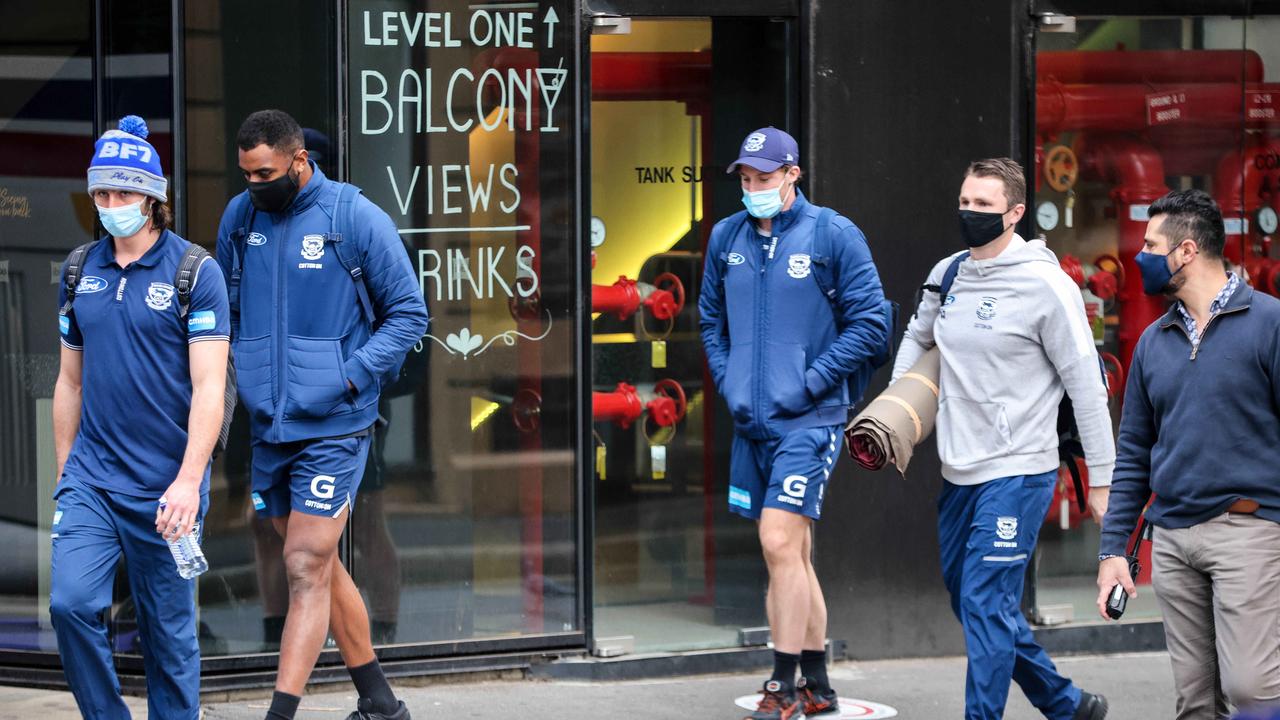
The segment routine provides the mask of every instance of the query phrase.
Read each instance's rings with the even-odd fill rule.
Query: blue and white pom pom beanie
[[[117,129],[106,131],[95,144],[95,152],[88,170],[88,190],[90,194],[100,189],[128,190],[144,194],[163,202],[167,201],[167,185],[156,149],[146,141],[148,130],[144,120],[134,114],[121,118]]]

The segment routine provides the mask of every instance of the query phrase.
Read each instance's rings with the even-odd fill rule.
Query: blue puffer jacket
[[[884,347],[888,331],[882,286],[863,233],[847,219],[835,215],[830,228],[832,258],[816,257],[813,248],[819,207],[808,203],[799,192],[791,208],[773,219],[771,237],[762,236],[744,210],[716,224],[709,241],[699,305],[702,338],[713,379],[731,409],[738,433],[756,439],[775,437],[795,429],[845,424],[848,407],[859,400],[875,368],[872,358]],[[818,263],[834,263],[835,299],[827,299],[814,276]]]
[[[346,236],[331,220],[342,183],[328,180],[313,163],[313,175],[286,210],[277,214],[253,211],[246,191],[232,199],[222,217],[217,242],[217,259],[228,279],[233,273],[233,234],[243,226],[246,231],[240,293],[238,330],[233,328],[233,347],[240,398],[249,414],[255,440],[277,443],[346,435],[369,428],[377,420],[377,403],[383,382],[399,368],[406,354],[421,338],[429,325],[425,303],[404,246],[390,217],[362,195],[355,195]],[[355,242],[353,257],[358,260],[376,318],[371,325],[366,318],[353,281],[333,246],[335,242]]]

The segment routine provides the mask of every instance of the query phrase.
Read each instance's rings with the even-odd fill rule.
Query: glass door
[[[591,206],[595,499],[595,637],[597,653],[668,651],[739,645],[742,628],[764,625],[765,576],[754,525],[727,513],[727,471],[733,424],[706,371],[696,312],[706,241],[714,222],[740,209],[738,179],[724,171],[745,134],[763,125],[788,126],[788,44],[792,24],[763,18],[633,18],[629,34],[591,37]]]

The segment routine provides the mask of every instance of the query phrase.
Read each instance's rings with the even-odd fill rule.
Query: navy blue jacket
[[[346,435],[369,428],[377,420],[377,401],[387,375],[399,368],[407,352],[421,339],[429,323],[425,303],[405,248],[390,217],[362,195],[356,195],[347,242],[354,241],[376,318],[372,328],[364,315],[353,281],[331,245],[332,213],[341,183],[329,181],[313,163],[313,176],[283,213],[253,212],[243,262],[238,333],[232,338],[240,398],[250,415],[252,435],[256,440],[277,443]],[[238,229],[250,201],[246,190],[232,199],[223,215],[217,241],[217,258],[227,277],[231,276],[233,251],[230,234]]]
[[[1280,523],[1280,301],[1241,284],[1222,310],[1201,329],[1201,343],[1193,356],[1189,337],[1175,306],[1143,332],[1132,359],[1118,441],[1118,454],[1107,514],[1104,519],[1100,552],[1124,555],[1126,541],[1136,526],[1139,514],[1152,494],[1156,496],[1146,514],[1153,525],[1168,529],[1186,528],[1216,517],[1237,499],[1248,498],[1260,502],[1259,516]]]
[[[711,375],[733,414],[736,431],[747,437],[764,440],[796,429],[845,424],[848,406],[858,401],[875,367],[870,361],[884,344],[888,331],[882,306],[884,299],[881,283],[863,233],[847,219],[835,215],[830,229],[837,297],[834,303],[823,294],[814,275],[813,244],[819,207],[810,203],[798,192],[791,208],[773,218],[771,237],[763,237],[744,210],[716,224],[709,240],[699,304],[701,332]],[[851,394],[848,378],[855,377]]]

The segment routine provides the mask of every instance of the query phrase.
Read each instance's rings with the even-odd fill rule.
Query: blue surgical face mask
[[[1159,255],[1141,251],[1136,255],[1135,260],[1141,272],[1144,292],[1149,295],[1158,295],[1167,292],[1171,292],[1175,289],[1170,287],[1174,277],[1186,267],[1185,263],[1175,271],[1171,271],[1168,266],[1169,255]]]
[[[132,236],[142,229],[148,218],[142,211],[143,200],[134,204],[111,208],[97,207],[98,213],[103,226],[108,233],[114,237],[120,238]]]
[[[750,192],[744,189],[742,201],[750,215],[758,219],[769,219],[781,212],[785,199],[794,187],[794,182],[787,186],[784,179],[784,184],[778,188],[773,188],[754,192]],[[781,192],[784,186],[786,190],[786,196]]]

